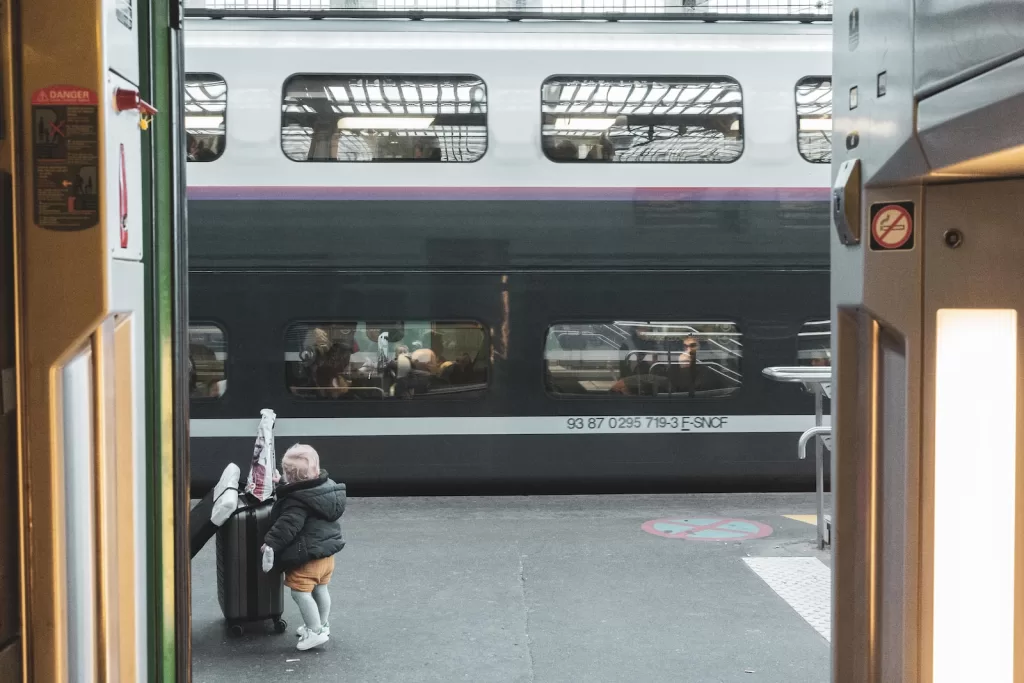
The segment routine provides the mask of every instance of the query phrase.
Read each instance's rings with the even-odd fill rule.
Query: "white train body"
[[[804,77],[830,75],[831,26],[818,24],[538,22],[267,20],[191,20],[186,31],[186,71],[221,75],[227,85],[227,137],[224,155],[214,163],[188,165],[188,182],[191,187],[257,187],[266,186],[327,187],[762,188],[826,188],[829,181],[829,164],[808,163],[798,152],[795,86]],[[281,131],[282,86],[294,74],[473,74],[484,80],[487,97],[487,151],[478,162],[437,164],[307,163],[293,161],[282,154]],[[742,91],[744,146],[740,159],[726,164],[582,164],[566,167],[546,158],[541,147],[541,86],[547,78],[560,75],[633,76],[724,76],[737,80]]]

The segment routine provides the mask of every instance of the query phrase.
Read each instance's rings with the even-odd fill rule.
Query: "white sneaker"
[[[315,633],[307,631],[300,639],[297,645],[297,649],[301,651],[305,651],[323,644],[329,640],[329,636],[322,631],[319,633]]]
[[[296,630],[296,635],[301,638],[304,637],[308,630],[308,628],[304,625],[300,625]],[[323,624],[322,627],[321,632],[329,637],[330,635],[330,628],[329,624]]]

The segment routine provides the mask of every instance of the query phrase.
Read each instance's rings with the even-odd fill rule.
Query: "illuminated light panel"
[[[416,130],[427,129],[433,125],[434,117],[381,117],[368,116],[364,117],[345,117],[340,119],[337,127],[341,129]]]
[[[603,131],[610,129],[616,123],[616,118],[593,118],[571,117],[558,117],[555,122],[555,128],[561,130]]]
[[[206,129],[218,129],[223,127],[224,117],[220,116],[190,116],[186,115],[185,120],[185,127],[187,130]]]
[[[805,131],[832,131],[832,118],[802,118],[800,121],[800,130]]]
[[[1015,487],[1017,368],[1017,311],[1010,309],[939,309],[937,316],[935,443],[934,544],[933,683],[962,683],[968,681],[1003,683],[1013,682],[1014,618]],[[970,348],[984,349],[984,372]]]

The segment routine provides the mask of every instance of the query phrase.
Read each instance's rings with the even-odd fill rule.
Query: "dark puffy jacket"
[[[346,486],[332,481],[324,469],[318,478],[279,486],[275,492],[278,498],[271,511],[272,528],[267,532],[264,542],[274,550],[275,566],[285,570],[300,566],[312,560],[329,557],[341,551],[345,545],[341,529],[340,520],[346,505]]]

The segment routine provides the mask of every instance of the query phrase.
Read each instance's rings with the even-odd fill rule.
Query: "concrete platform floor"
[[[351,499],[343,522],[349,546],[339,555],[332,585],[331,639],[325,646],[302,653],[295,649],[299,612],[286,594],[287,635],[257,626],[238,639],[228,635],[217,601],[214,541],[193,560],[193,680],[197,683],[280,681],[539,683],[593,682],[598,683],[826,683],[829,679],[828,606],[828,553],[814,548],[814,526],[783,515],[814,514],[814,494],[731,494],[723,495],[393,498]],[[740,518],[772,527],[770,535],[749,540],[687,540],[644,532],[643,523],[663,518],[702,521],[706,533],[733,536],[748,528],[715,520]],[[654,530],[672,536],[687,527],[665,522]]]

